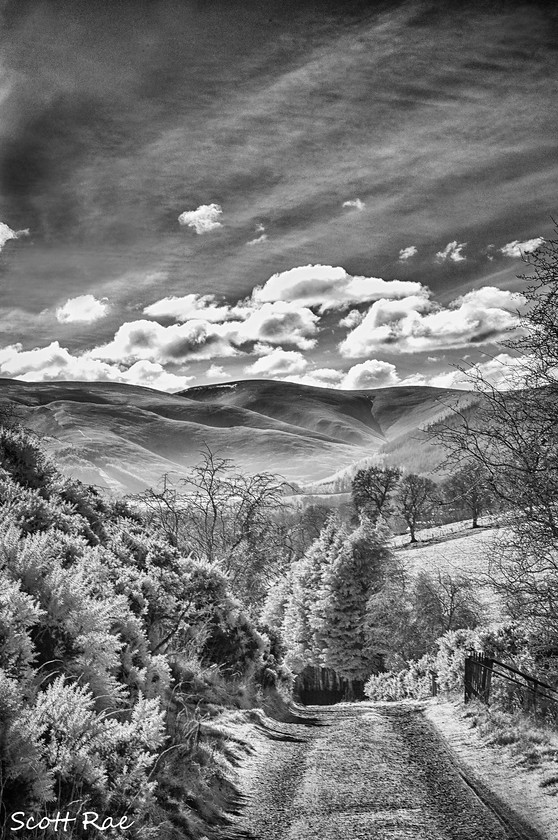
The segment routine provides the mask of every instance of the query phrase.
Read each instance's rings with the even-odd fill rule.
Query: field
[[[427,532],[419,532],[418,538],[426,541],[421,543],[410,545],[407,536],[394,538],[392,543],[410,575],[414,576],[424,571],[435,575],[439,572],[454,577],[462,575],[473,580],[477,585],[477,594],[488,610],[488,620],[496,620],[502,616],[497,596],[489,582],[490,560],[494,553],[498,541],[505,529],[491,525],[472,530],[469,523],[453,523],[437,529],[432,529]],[[435,532],[437,537],[430,537]],[[401,544],[406,540],[406,545]]]

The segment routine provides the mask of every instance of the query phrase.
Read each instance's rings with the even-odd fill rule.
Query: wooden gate
[[[473,697],[479,699],[483,702],[488,704],[490,693],[493,660],[487,657],[482,653],[472,651],[469,656],[465,659],[465,702],[467,702]]]

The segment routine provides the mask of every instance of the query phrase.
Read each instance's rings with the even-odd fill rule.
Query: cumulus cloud
[[[344,201],[342,207],[347,208],[355,209],[361,211],[365,209],[366,205],[361,199],[357,197],[357,198],[349,200]]]
[[[339,388],[345,376],[343,371],[331,368],[323,368],[313,370],[303,375],[294,375],[286,377],[287,381],[290,381],[315,387],[328,388]]]
[[[243,323],[238,325],[236,333],[231,333],[232,341],[241,344],[250,341],[266,343],[276,345],[285,344],[291,344],[301,349],[311,349],[316,343],[314,336],[318,330],[317,326],[319,319],[309,308],[299,305],[295,302],[278,301],[264,303],[258,308],[253,310]]]
[[[177,219],[181,225],[193,228],[198,235],[205,234],[222,227],[221,218],[223,213],[221,206],[215,203],[201,205],[195,210],[182,212]]]
[[[24,236],[29,236],[29,229],[27,229],[16,231],[12,230],[9,226],[2,222],[0,222],[0,253],[8,241],[12,240],[16,240]]]
[[[104,317],[108,311],[108,303],[107,299],[99,300],[90,294],[86,294],[69,299],[61,306],[56,309],[56,318],[61,323],[92,323]]]
[[[399,251],[399,261],[407,261],[412,257],[417,254],[418,250],[416,246],[412,245],[404,248]]]
[[[529,357],[525,356],[515,357],[507,353],[501,353],[485,361],[472,366],[468,371],[456,369],[448,372],[427,377],[420,374],[414,375],[412,383],[410,377],[402,381],[402,385],[410,384],[427,385],[434,387],[453,388],[465,390],[471,390],[475,381],[475,371],[482,375],[483,381],[498,389],[509,390],[523,386],[525,378],[530,368]]]
[[[517,326],[517,309],[525,301],[522,297],[494,287],[484,287],[458,298],[444,308],[421,296],[411,296],[400,301],[379,300],[370,307],[361,324],[354,328],[338,346],[342,355],[351,358],[368,355],[378,352],[418,352],[460,347],[472,344],[481,344],[497,341]]]
[[[92,358],[128,363],[140,360],[146,360],[161,364],[182,362],[186,360],[210,359],[216,356],[232,356],[238,352],[230,343],[226,326],[199,320],[188,321],[184,324],[176,324],[166,327],[154,321],[138,320],[125,323],[118,329],[112,341],[88,352]]]
[[[88,352],[91,357],[110,361],[131,363],[143,359],[162,364],[236,356],[248,346],[259,342],[274,346],[286,344],[305,350],[311,349],[316,343],[318,317],[309,309],[286,302],[280,301],[261,305],[258,309],[248,309],[244,320],[232,320],[219,323],[198,318],[167,326],[145,319],[124,323],[117,331],[112,341]]]
[[[541,237],[537,237],[532,239],[522,241],[516,240],[508,243],[498,250],[506,257],[520,258],[527,253],[531,253],[541,246],[546,241]]]
[[[227,320],[233,320],[244,316],[245,312],[238,307],[231,307],[227,304],[218,304],[214,294],[202,295],[193,293],[183,296],[170,296],[162,299],[144,308],[143,313],[151,317],[172,320],[179,322],[184,322],[190,320],[203,320],[213,323],[221,323]]]
[[[364,313],[363,313],[356,309],[353,309],[344,317],[339,321],[339,326],[349,329],[352,329],[360,324],[364,318]]]
[[[251,365],[245,368],[246,373],[275,378],[279,376],[285,376],[304,373],[308,365],[307,361],[301,353],[297,351],[286,351],[281,348],[276,348],[260,358]]]
[[[302,374],[284,376],[289,381],[294,381],[300,384],[309,385],[316,387],[331,388],[346,390],[365,390],[396,385],[401,383],[395,365],[390,363],[374,359],[370,359],[365,362],[355,365],[346,372],[330,368],[324,368],[307,371]]]
[[[72,355],[67,348],[61,347],[58,341],[53,341],[48,346],[24,351],[21,344],[15,344],[0,349],[0,372],[3,376],[28,381],[103,381],[120,382],[156,388],[160,390],[176,390],[186,387],[193,377],[177,375],[168,372],[160,365],[141,360],[127,369],[91,358],[86,354],[79,356]]]
[[[363,389],[371,389],[381,387],[385,387],[398,384],[400,380],[395,365],[384,361],[372,359],[353,366],[347,373],[344,378],[341,387],[344,389],[358,390]]]
[[[459,243],[455,240],[448,243],[444,249],[436,253],[436,259],[439,261],[444,262],[449,259],[450,261],[457,262],[465,261],[466,257],[462,254],[462,250],[468,243]]]
[[[230,379],[231,375],[221,366],[214,364],[209,367],[209,368],[206,372],[206,377],[213,379]]]
[[[173,392],[187,387],[195,378],[194,376],[176,375],[166,370],[159,364],[145,360],[141,360],[136,362],[129,368],[121,373],[124,382],[144,387],[149,387],[160,390]]]
[[[317,264],[297,267],[274,275],[261,287],[256,287],[253,292],[252,299],[254,303],[281,301],[290,301],[300,306],[317,307],[320,312],[335,309],[343,309],[356,304],[365,303],[382,298],[395,299],[415,294],[428,296],[428,292],[420,283],[394,280],[388,281],[375,277],[351,276],[343,268]]]

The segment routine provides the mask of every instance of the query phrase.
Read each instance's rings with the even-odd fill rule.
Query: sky
[[[192,386],[248,378],[274,378],[345,389],[415,384],[468,387],[459,367],[478,363],[493,378],[514,359],[500,343],[514,333],[526,266],[522,259],[554,235],[552,217],[558,217],[557,12],[544,2],[392,2],[280,0],[90,0],[3,0],[0,9],[0,376],[28,380],[108,380],[175,391]]]

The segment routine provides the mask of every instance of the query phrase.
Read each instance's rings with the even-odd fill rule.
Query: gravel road
[[[243,770],[242,781],[245,804],[229,836],[263,840],[435,840],[534,840],[538,837],[515,815],[463,777],[458,763],[443,739],[423,715],[419,705],[365,703],[310,708],[306,711],[316,716],[318,725],[273,723],[265,737],[259,739],[257,749]]]

